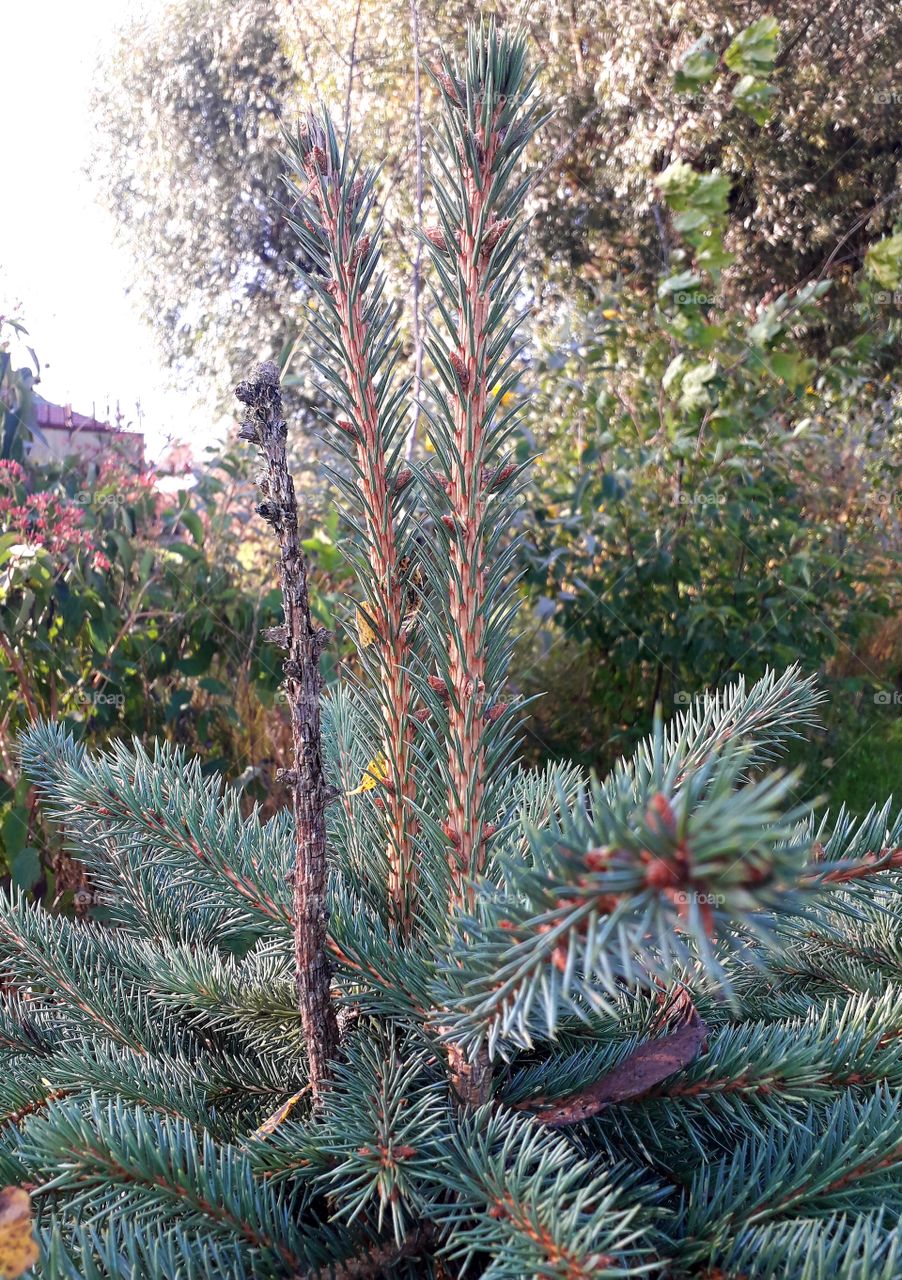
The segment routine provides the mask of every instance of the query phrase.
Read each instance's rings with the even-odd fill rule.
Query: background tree
[[[285,50],[275,0],[180,0],[123,24],[115,49],[98,80],[96,108],[102,126],[91,168],[117,217],[120,235],[134,264],[133,287],[168,360],[184,377],[203,378],[224,396],[236,370],[253,357],[278,354],[287,329],[280,317],[294,314],[302,287],[291,266],[295,250],[277,202],[279,119],[290,119],[296,106],[298,85]]]
[[[499,15],[524,23],[543,61],[542,84],[555,115],[541,150],[534,200],[532,275],[536,288],[550,276],[555,296],[624,276],[652,282],[670,253],[671,231],[653,179],[677,158],[706,171],[718,168],[731,177],[729,249],[735,256],[724,283],[740,299],[753,300],[825,273],[838,282],[816,341],[828,346],[846,331],[846,284],[861,265],[868,245],[891,231],[898,207],[902,95],[892,86],[902,18],[896,7],[842,0],[804,12],[790,1],[705,0],[701,5],[672,5],[653,0],[582,1],[578,6],[546,0],[528,5],[500,4]],[[154,17],[125,25],[114,57],[102,70],[97,105],[99,140],[95,168],[135,265],[134,284],[170,359],[202,369],[222,389],[250,355],[275,354],[298,334],[300,293],[284,222],[273,204],[274,149],[279,116],[291,123],[302,100],[320,95],[340,104],[367,145],[385,157],[388,251],[409,264],[412,245],[414,122],[409,97],[401,91],[411,57],[410,12],[407,0],[337,0],[327,15],[308,0],[170,0]],[[459,30],[475,4],[420,5],[421,42],[426,52]],[[737,35],[770,13],[780,29],[725,57]],[[758,70],[772,61],[771,86],[761,95]],[[425,111],[436,102],[424,84]]]

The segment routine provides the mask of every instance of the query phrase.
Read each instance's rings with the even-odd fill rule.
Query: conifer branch
[[[488,446],[486,347],[492,336],[488,324],[489,296],[485,228],[490,207],[491,179],[499,144],[498,125],[501,102],[490,105],[488,119],[466,134],[475,162],[468,168],[465,155],[460,155],[461,217],[448,246],[460,288],[457,317],[457,346],[447,354],[456,384],[451,401],[453,452],[447,491],[449,510],[444,522],[451,533],[449,578],[450,652],[448,837],[458,900],[463,901],[465,880],[480,873],[483,865],[483,805],[486,767],[482,720],[486,693],[485,608],[487,566],[483,530],[486,500],[481,481]],[[466,110],[465,103],[446,94],[446,103],[458,116]]]
[[[443,633],[432,654],[439,674],[429,678],[431,693],[444,709],[447,728],[445,745],[446,817],[441,828],[446,838],[452,910],[469,917],[475,908],[475,882],[485,874],[511,738],[504,715],[496,714],[505,673],[505,635],[511,606],[505,603],[505,574],[510,562],[496,549],[509,512],[509,483],[515,471],[500,454],[511,420],[498,415],[511,380],[518,317],[511,309],[516,287],[513,253],[522,227],[517,222],[528,183],[513,181],[514,168],[535,126],[531,79],[525,72],[525,44],[488,23],[469,33],[466,63],[461,68],[448,59],[431,70],[442,101],[442,121],[433,155],[433,188],[441,224],[424,233],[437,284],[434,294],[442,328],[431,326],[428,348],[436,374],[429,387],[434,408],[429,423],[436,450],[436,466],[423,490],[446,537],[432,568],[444,604]],[[466,1104],[480,1106],[491,1094],[491,1068],[483,1045],[473,1053],[449,1038],[448,1051],[453,1089]]]
[[[330,965],[326,952],[327,911],[326,902],[327,869],[326,808],[332,796],[324,774],[320,717],[320,698],[323,682],[317,665],[325,639],[322,629],[314,627],[310,611],[306,561],[299,540],[297,500],[286,457],[286,428],[277,366],[270,362],[259,365],[251,379],[236,387],[236,396],[250,410],[240,436],[257,445],[266,466],[260,480],[261,502],[257,510],[274,529],[280,545],[280,574],[286,633],[285,686],[291,718],[294,766],[286,777],[292,797],[296,829],[296,861],[294,879],[294,932],[299,1004],[306,1041],[311,1089],[315,1105],[320,1099],[338,1043],[337,1023],[330,992]]]
[[[400,399],[390,393],[398,345],[393,317],[381,298],[381,283],[374,278],[381,249],[381,230],[367,231],[372,201],[372,183],[338,142],[328,113],[321,118],[310,114],[288,141],[295,183],[302,188],[301,213],[291,222],[311,260],[318,264],[322,274],[310,277],[320,303],[312,324],[321,348],[321,371],[332,394],[339,392],[338,412],[330,420],[340,433],[352,463],[354,497],[365,542],[364,578],[369,596],[364,608],[366,640],[360,640],[363,657],[374,659],[382,737],[381,750],[387,772],[381,797],[387,835],[388,894],[392,918],[405,935],[411,927],[416,873],[413,846],[415,783],[412,755],[411,687],[407,672],[410,644],[405,557],[402,553],[398,501],[413,475],[408,469],[396,470]]]
[[[421,310],[422,278],[422,250],[424,181],[422,111],[422,98],[420,78],[420,63],[421,53],[419,0],[410,0],[410,13],[413,60],[413,107],[415,146],[415,222],[418,239],[414,252],[412,276],[412,320],[414,355],[414,370],[411,412],[412,418],[405,447],[405,456],[409,462],[413,455],[419,422],[423,374],[423,344]]]

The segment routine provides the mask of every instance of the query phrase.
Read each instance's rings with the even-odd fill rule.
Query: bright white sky
[[[119,21],[139,0],[6,0],[0,21],[4,109],[0,146],[4,175],[0,211],[0,315],[19,309],[43,368],[39,391],[47,399],[102,418],[114,414],[117,399],[127,423],[137,427],[136,402],[140,401],[149,454],[157,453],[169,434],[202,446],[218,434],[213,410],[195,409],[188,397],[172,390],[169,375],[150,335],[125,292],[123,260],[113,242],[113,221],[98,205],[84,166],[92,144],[88,106],[97,55]],[[28,363],[24,351],[13,350],[15,364]],[[140,0],[145,10],[157,0]]]

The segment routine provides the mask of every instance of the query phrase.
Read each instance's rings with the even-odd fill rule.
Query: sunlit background
[[[148,456],[157,456],[170,436],[204,443],[218,435],[217,410],[195,405],[189,393],[175,389],[150,331],[137,314],[123,283],[128,277],[121,251],[115,246],[112,216],[97,203],[88,168],[91,148],[90,98],[99,56],[119,20],[130,11],[153,9],[156,0],[84,0],[76,5],[64,0],[34,0],[5,6],[3,19],[5,46],[17,56],[4,58],[3,80],[7,106],[3,150],[6,191],[0,206],[0,314],[22,314],[30,334],[12,353],[15,363],[30,363],[25,344],[33,345],[41,361],[40,394],[53,402],[112,423],[120,413],[122,426],[144,431]]]

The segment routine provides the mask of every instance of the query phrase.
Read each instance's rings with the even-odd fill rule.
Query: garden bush
[[[656,704],[677,709],[697,693],[744,672],[751,678],[798,659],[806,669],[838,673],[858,653],[875,689],[892,687],[899,667],[864,659],[874,635],[902,604],[899,405],[895,381],[901,327],[885,301],[902,268],[902,239],[891,235],[871,246],[854,281],[844,280],[842,322],[826,306],[838,283],[828,269],[788,290],[763,296],[753,308],[732,289],[736,227],[732,174],[675,161],[656,177],[663,259],[656,285],[628,275],[599,285],[593,308],[562,307],[523,374],[531,389],[520,452],[543,451],[532,480],[523,565],[536,620],[517,675],[527,694],[552,685],[560,694],[535,706],[534,745],[552,755],[572,753],[605,764],[649,729]],[[768,36],[757,76],[765,117],[780,122],[781,104],[766,93],[775,47]],[[702,96],[715,72],[715,55],[705,44],[688,63]],[[730,46],[763,40],[764,18]]]
[[[259,539],[251,527],[245,461],[225,453],[199,466],[197,485],[170,498],[159,490],[155,471],[142,471],[112,456],[98,465],[75,457],[55,466],[0,461],[0,845],[4,872],[18,885],[62,906],[71,905],[70,871],[41,815],[36,796],[19,770],[14,745],[19,730],[30,720],[50,716],[90,744],[134,736],[147,743],[159,734],[204,756],[207,768],[223,768],[258,797],[269,789],[257,784],[258,777],[272,778],[272,761],[286,738],[283,710],[278,702],[279,663],[276,650],[261,639],[261,630],[278,621],[278,593],[260,576]],[[327,531],[311,530],[310,546],[335,573]],[[326,619],[335,580],[323,571],[317,607]]]

